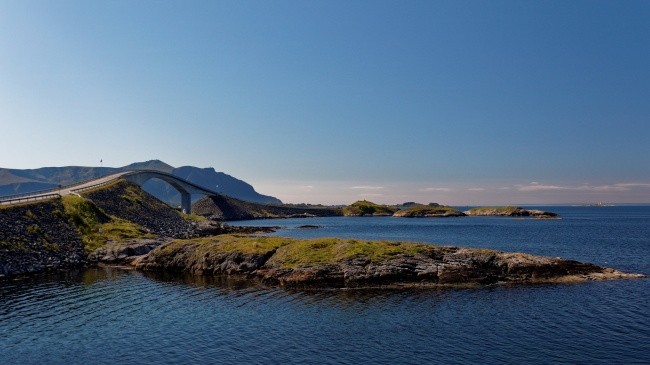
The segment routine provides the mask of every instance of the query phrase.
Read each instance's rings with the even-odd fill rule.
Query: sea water
[[[180,363],[321,364],[471,364],[650,364],[650,279],[624,280],[563,285],[493,286],[470,289],[410,290],[394,291],[352,290],[293,291],[214,278],[194,277],[161,277],[118,268],[93,269],[0,284],[0,364],[176,364]],[[237,222],[242,225],[282,226],[274,235],[302,238],[317,237],[349,237],[490,248],[573,259],[633,272],[650,273],[650,206],[618,206],[614,207],[543,207],[561,214],[561,220],[545,220],[480,217],[421,219],[381,217],[292,219]],[[298,228],[306,224],[320,227],[315,229]]]

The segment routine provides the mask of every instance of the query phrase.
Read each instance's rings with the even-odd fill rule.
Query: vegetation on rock
[[[365,200],[357,201],[350,205],[343,208],[343,215],[348,216],[390,216],[394,214],[396,210],[394,207],[390,207],[385,205],[381,205]]]
[[[194,222],[183,219],[176,210],[144,191],[139,186],[123,180],[114,184],[94,190],[81,193],[84,197],[90,200],[99,208],[108,215],[131,222],[149,231],[162,236],[185,238],[190,236],[193,230]]]
[[[514,206],[483,206],[481,207],[477,207],[473,208],[466,212],[469,215],[490,215],[509,216],[518,211],[522,209],[522,208]]]
[[[431,205],[412,204],[408,208],[395,212],[394,215],[396,217],[448,217],[463,216],[466,215],[455,208],[449,206],[435,205]]]
[[[518,253],[505,253],[487,249],[474,249],[403,242],[372,241],[332,238],[323,238],[303,240],[278,237],[268,237],[233,235],[186,240],[176,240],[153,249],[149,254],[133,262],[137,268],[149,271],[176,272],[210,275],[241,275],[267,283],[296,288],[329,287],[353,287],[414,285],[421,286],[458,285],[462,286],[501,283],[528,283],[573,282],[606,279],[638,278],[644,275],[622,273],[614,270],[569,260]]]
[[[334,238],[320,238],[307,240],[292,240],[287,244],[280,247],[267,263],[272,266],[279,266],[283,268],[292,268],[311,267],[321,265],[335,264],[340,262],[357,258],[362,258],[374,262],[401,254],[411,254],[422,253],[430,249],[434,246],[420,244],[399,242],[358,240]]]
[[[530,210],[515,206],[486,206],[482,207],[475,207],[463,213],[472,216],[500,216],[523,217],[546,218],[553,218],[558,217],[556,213],[549,212],[538,210]]]
[[[87,199],[73,195],[69,195],[62,198],[63,205],[66,213],[70,220],[77,228],[80,231],[85,250],[89,253],[102,246],[110,241],[115,241],[119,242],[127,239],[142,238],[147,238],[153,236],[135,223],[116,217],[107,215],[103,210],[99,208],[91,201]]]
[[[85,256],[82,242],[76,229],[65,214],[63,205],[60,199],[47,200],[0,208],[0,278],[9,277],[37,272],[76,267],[85,264]]]

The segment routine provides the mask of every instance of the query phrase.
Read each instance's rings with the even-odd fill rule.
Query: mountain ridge
[[[250,202],[266,204],[283,204],[280,200],[274,197],[258,193],[252,185],[223,172],[218,172],[213,168],[200,168],[193,166],[184,166],[176,168],[160,160],[151,160],[142,162],[137,162],[121,167],[64,166],[60,167],[43,167],[35,169],[12,169],[0,168],[0,196],[28,193],[42,190],[53,189],[60,185],[68,185],[123,171],[134,170],[155,170],[172,174],[209,189],[231,197]],[[180,201],[180,194],[172,187],[159,179],[152,179],[143,185],[143,189],[163,201],[171,205],[178,205]]]

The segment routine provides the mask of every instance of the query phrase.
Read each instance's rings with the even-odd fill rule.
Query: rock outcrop
[[[182,218],[180,214],[172,209],[167,205],[144,191],[137,185],[122,180],[114,184],[104,188],[82,193],[82,196],[90,200],[105,212],[110,215],[130,221],[158,235],[167,237],[186,238],[195,236],[194,232],[195,224]]]

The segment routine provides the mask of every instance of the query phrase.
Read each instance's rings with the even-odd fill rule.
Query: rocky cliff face
[[[84,265],[86,261],[83,245],[79,234],[75,227],[69,223],[60,200],[50,201],[4,208],[0,209],[0,278],[60,269],[67,269]]]

